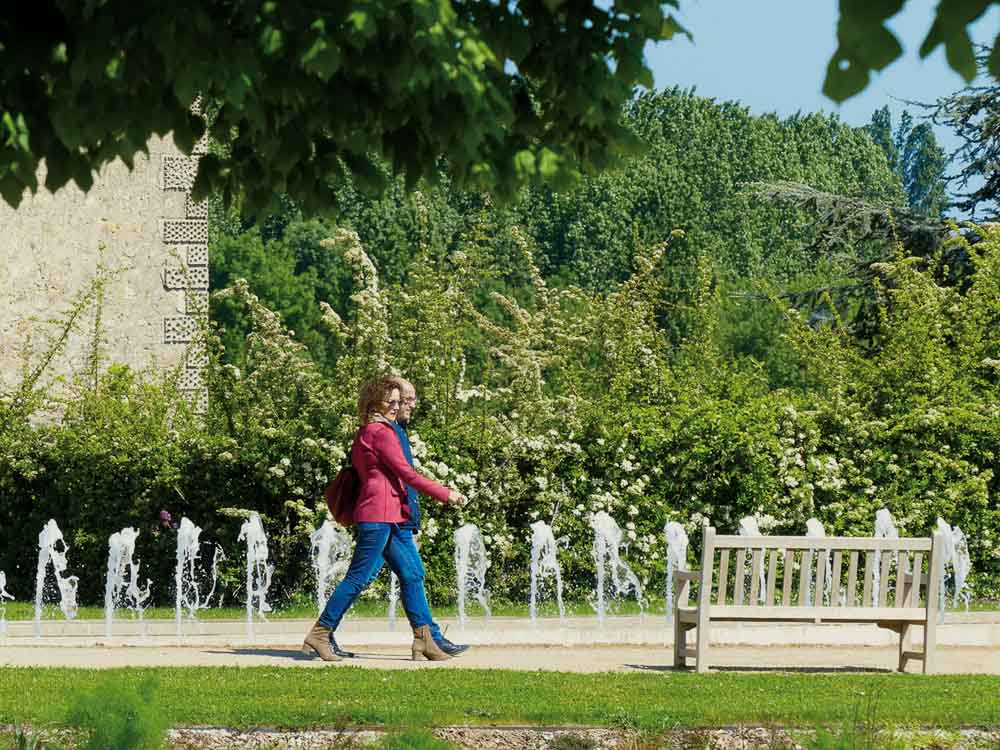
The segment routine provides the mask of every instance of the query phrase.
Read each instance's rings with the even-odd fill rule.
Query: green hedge
[[[355,234],[342,230],[324,244],[356,270],[357,291],[347,321],[328,315],[329,336],[342,350],[331,375],[322,373],[305,350],[242,281],[216,295],[242,311],[251,330],[239,366],[226,362],[218,334],[208,332],[210,409],[202,419],[177,402],[170,379],[111,366],[73,393],[58,424],[37,421],[41,384],[4,397],[0,439],[0,564],[19,599],[31,598],[38,532],[47,518],[56,518],[70,545],[71,572],[80,576],[83,601],[101,601],[108,534],[130,524],[141,530],[137,551],[160,603],[172,600],[173,532],[157,528],[160,509],[191,517],[229,556],[222,568],[227,601],[242,599],[242,552],[236,540],[241,518],[254,509],[263,516],[276,566],[271,598],[280,601],[311,594],[308,532],[325,518],[319,491],[341,463],[353,429],[353,397],[359,380],[385,367],[404,372],[422,395],[413,440],[422,471],[463,489],[473,500],[461,511],[427,502],[423,547],[432,599],[441,603],[455,598],[451,532],[463,521],[480,525],[492,556],[488,585],[497,599],[527,600],[530,522],[547,519],[565,541],[561,555],[569,597],[585,597],[594,585],[588,513],[607,509],[627,532],[629,559],[655,604],[664,594],[664,522],[678,519],[694,535],[703,517],[731,532],[742,515],[753,514],[773,533],[803,533],[807,517],[817,516],[831,534],[871,535],[875,510],[888,506],[904,535],[927,535],[939,515],[967,532],[974,568],[971,583],[982,598],[1000,596],[1000,512],[996,471],[1000,443],[1000,235],[988,231],[986,241],[969,250],[976,268],[961,287],[945,286],[921,262],[902,253],[880,267],[881,325],[876,344],[858,345],[838,322],[813,329],[794,311],[778,305],[774,335],[783,337],[798,386],[774,389],[763,365],[723,353],[717,332],[723,308],[708,260],[699,259],[686,311],[690,334],[674,346],[658,322],[663,313],[662,259],[670,244],[641,250],[632,277],[602,295],[578,288],[550,289],[534,269],[530,251],[514,226],[509,241],[522,247],[532,286],[526,304],[496,295],[491,303],[503,314],[488,316],[474,302],[489,268],[478,265],[474,246],[443,259],[424,258],[406,285],[382,287]],[[469,383],[465,365],[472,356],[481,358],[483,377]]]

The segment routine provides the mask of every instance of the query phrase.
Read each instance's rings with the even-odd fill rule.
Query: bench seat
[[[926,609],[921,607],[913,608],[875,607],[825,607],[821,608],[801,607],[762,606],[710,605],[709,610],[710,621],[735,621],[812,622],[843,622],[866,623],[889,621],[919,624],[925,621]],[[697,621],[698,608],[678,609],[678,616],[687,621]]]

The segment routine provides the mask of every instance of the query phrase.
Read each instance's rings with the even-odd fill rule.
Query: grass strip
[[[268,620],[293,619],[311,619],[317,616],[316,605],[311,602],[307,604],[276,604],[273,612],[268,615]],[[387,606],[384,601],[365,600],[354,603],[348,616],[362,618],[387,618]],[[198,612],[198,620],[233,619],[245,619],[245,606],[209,607]],[[32,621],[35,615],[33,602],[11,602],[6,605],[6,621]],[[528,604],[499,602],[492,605],[491,614],[497,617],[529,617]],[[570,601],[565,603],[565,615],[572,617],[597,617],[593,607],[588,601]],[[148,607],[143,616],[145,620],[174,620],[176,612],[173,607]],[[634,601],[614,602],[609,614],[621,616],[638,616],[641,609]],[[106,617],[103,607],[82,604],[78,609],[77,620],[102,620]],[[984,601],[973,602],[968,611],[1000,614],[1000,602]],[[459,610],[455,604],[434,605],[434,614],[437,619],[456,618]],[[57,605],[49,604],[44,608],[42,619],[46,621],[65,621],[65,617]],[[658,602],[642,611],[652,622],[664,617],[663,602]],[[558,617],[556,606],[547,604],[539,608],[539,616],[545,618]],[[485,613],[477,604],[468,607],[468,616],[474,621],[482,621]],[[116,621],[125,622],[133,620],[129,610],[119,609],[116,613]],[[947,614],[965,612],[949,609]]]
[[[656,732],[671,728],[757,724],[807,727],[837,724],[850,716],[866,696],[877,695],[878,720],[890,725],[947,727],[970,726],[1000,727],[1000,677],[785,673],[620,673],[580,674],[449,669],[387,670],[354,667],[323,669],[287,668],[133,668],[110,670],[33,668],[0,668],[0,724],[29,723],[35,726],[63,726],[80,695],[109,680],[121,686],[137,685],[151,678],[157,683],[153,700],[171,725],[296,728],[369,725],[404,727],[468,724],[575,724],[625,727]]]
[[[267,619],[314,619],[317,615],[317,606],[311,602],[306,604],[276,604]],[[385,601],[363,600],[354,603],[348,616],[363,618],[386,618],[389,612]],[[229,619],[244,619],[246,612],[245,606],[228,606],[224,607],[210,607],[198,612],[198,620]],[[35,613],[33,602],[11,602],[6,605],[6,621],[29,621],[34,619]],[[492,615],[500,617],[529,617],[528,604],[512,603],[496,603],[491,610]],[[596,612],[590,602],[579,601],[565,603],[565,615],[570,616],[596,617]],[[147,608],[142,615],[145,620],[173,620],[176,615],[175,608],[167,606]],[[80,605],[75,620],[104,620],[105,612],[102,606]],[[610,613],[625,616],[640,615],[640,607],[634,601],[616,602]],[[64,621],[65,617],[56,604],[46,604],[41,618],[46,621]],[[434,606],[434,613],[437,618],[455,618],[458,614],[457,604],[447,604]],[[552,618],[559,615],[558,609],[553,605],[539,607],[539,616]],[[475,620],[483,620],[485,613],[478,605],[471,605],[468,609],[468,616]],[[649,617],[663,618],[664,614],[662,603],[644,610]],[[116,621],[126,622],[132,619],[131,611],[119,608],[116,612]]]

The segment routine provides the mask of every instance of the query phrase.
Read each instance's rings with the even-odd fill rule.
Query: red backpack
[[[351,464],[339,471],[335,478],[324,488],[324,496],[330,512],[336,522],[345,527],[352,526],[354,522],[354,513],[357,500],[360,493],[361,481],[357,471]]]

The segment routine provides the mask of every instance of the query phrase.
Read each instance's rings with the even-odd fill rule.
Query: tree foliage
[[[348,173],[359,187],[380,193],[389,183],[381,162],[412,186],[422,177],[436,177],[439,158],[447,158],[454,184],[510,196],[522,185],[562,185],[614,164],[638,145],[618,115],[635,87],[654,84],[643,54],[646,45],[685,32],[676,18],[680,0],[533,0],[515,3],[379,0],[346,3],[213,0],[152,5],[123,0],[47,1],[9,7],[0,19],[0,194],[13,207],[39,186],[39,165],[44,160],[43,184],[52,191],[72,180],[86,191],[97,169],[118,157],[130,165],[152,135],[171,132],[183,151],[190,151],[206,125],[189,107],[200,94],[212,137],[224,147],[202,160],[195,195],[243,196],[242,206],[252,214],[288,194],[309,214],[337,206],[336,186]],[[906,0],[843,0],[838,28],[839,47],[831,62],[824,91],[838,102],[866,87],[869,75],[900,55],[902,47],[883,24]],[[922,56],[944,43],[950,65],[968,78],[974,73],[966,27],[990,5],[989,0],[943,0],[921,50]],[[1000,73],[1000,53],[986,63]]]
[[[631,102],[624,119],[648,147],[642,155],[630,159],[622,169],[588,179],[572,190],[557,192],[543,188],[529,190],[513,210],[537,246],[540,266],[546,275],[599,290],[629,274],[636,246],[658,243],[676,228],[685,231],[686,241],[673,248],[666,262],[677,285],[685,286],[695,248],[713,258],[720,273],[732,277],[767,277],[785,283],[815,265],[815,258],[800,252],[808,237],[811,220],[806,214],[761,201],[744,190],[751,183],[764,180],[792,180],[841,194],[895,202],[902,200],[898,180],[887,167],[884,156],[867,135],[829,115],[799,115],[783,119],[773,115],[755,116],[739,103],[715,101],[678,89],[642,94]]]
[[[526,189],[508,205],[496,205],[488,196],[455,188],[445,171],[435,185],[409,192],[398,178],[382,196],[366,196],[347,182],[339,187],[345,207],[340,223],[356,230],[384,283],[410,283],[421,273],[420,263],[444,264],[454,251],[474,247],[480,264],[493,270],[471,293],[479,306],[496,317],[505,314],[492,296],[497,291],[527,304],[531,280],[524,264],[522,241],[547,283],[556,286],[574,285],[597,291],[610,288],[633,274],[637,249],[654,245],[683,230],[656,266],[664,298],[660,322],[676,341],[692,329],[688,304],[703,257],[711,258],[712,271],[725,285],[730,311],[718,332],[732,351],[757,356],[774,368],[775,382],[785,382],[795,374],[773,357],[784,341],[773,334],[773,316],[740,302],[742,292],[769,284],[801,291],[843,282],[854,266],[868,257],[868,240],[821,245],[822,231],[809,206],[765,200],[747,188],[757,181],[794,180],[832,194],[891,205],[906,204],[900,182],[869,135],[830,116],[758,117],[736,103],[721,103],[674,89],[641,95],[628,108],[623,122],[648,146],[644,153],[627,160],[623,168],[585,179],[572,190]],[[213,219],[214,234],[231,238],[212,241],[212,288],[220,288],[243,276],[255,294],[278,310],[323,367],[329,366],[327,332],[318,314],[305,323],[302,302],[291,300],[301,293],[311,306],[326,301],[339,315],[346,315],[356,289],[342,258],[319,247],[319,222],[306,231],[301,215],[293,209],[266,221],[243,242],[238,221]],[[225,302],[213,306],[212,317],[225,325],[229,355],[238,364],[246,325]],[[470,374],[483,365],[482,357],[470,354]],[[312,236],[306,245],[294,237]]]
[[[896,128],[892,128],[892,116],[887,105],[875,112],[867,128],[870,136],[884,151],[890,166],[899,178],[904,188],[910,209],[931,216],[941,216],[948,207],[947,182],[946,172],[950,160],[938,143],[931,125],[926,122],[914,123],[912,115],[908,111],[904,111]]]
[[[965,530],[974,564],[970,581],[981,596],[996,597],[1000,563],[1000,490],[995,464],[1000,447],[1000,341],[993,332],[1000,312],[1000,234],[986,229],[983,242],[963,250],[975,259],[968,286],[942,285],[927,264],[898,245],[879,271],[886,284],[879,300],[879,347],[862,346],[838,321],[819,327],[779,300],[773,308],[802,380],[797,388],[773,388],[756,361],[731,355],[717,346],[722,301],[709,258],[700,254],[689,300],[690,336],[673,343],[662,325],[663,289],[660,264],[682,237],[637,250],[634,275],[602,292],[545,284],[517,227],[507,229],[530,276],[530,305],[503,294],[492,295],[506,316],[489,316],[471,294],[490,272],[472,243],[437,261],[424,259],[407,285],[384,283],[354,232],[339,230],[322,243],[359,277],[347,316],[331,321],[331,336],[348,342],[332,374],[323,374],[277,316],[240,281],[217,293],[250,321],[243,367],[221,362],[218,339],[209,335],[209,412],[199,421],[176,404],[170,383],[150,384],[118,367],[81,386],[78,405],[63,423],[31,425],[26,415],[0,423],[0,566],[20,581],[38,528],[53,516],[67,533],[72,571],[100,571],[106,559],[108,534],[126,524],[142,529],[141,556],[158,598],[167,598],[175,556],[171,531],[154,536],[159,508],[190,517],[230,553],[222,566],[227,601],[242,599],[243,561],[236,538],[241,518],[255,510],[263,517],[275,570],[271,601],[304,600],[312,591],[308,533],[326,518],[320,490],[342,461],[356,424],[352,404],[358,381],[376,371],[395,368],[414,380],[421,396],[412,438],[421,471],[462,490],[473,500],[460,510],[427,503],[422,541],[431,597],[437,603],[455,600],[454,530],[467,521],[479,526],[490,553],[489,588],[497,599],[524,603],[529,588],[530,524],[542,518],[565,540],[559,551],[567,597],[583,599],[595,585],[590,513],[607,511],[622,527],[626,558],[646,587],[651,605],[662,602],[665,521],[680,521],[694,538],[704,517],[720,529],[735,530],[740,517],[754,513],[768,533],[802,533],[807,518],[818,517],[831,535],[871,536],[875,510],[888,506],[905,536],[925,536],[940,516]],[[85,574],[80,589],[84,602],[101,599],[103,576]],[[474,377],[464,364],[477,349],[489,363]]]
[[[0,21],[0,81],[3,133],[0,143],[0,194],[15,207],[26,189],[36,190],[39,159],[46,159],[45,186],[52,191],[72,179],[84,190],[91,186],[93,170],[119,156],[129,164],[151,134],[172,131],[182,151],[190,151],[206,124],[188,109],[200,95],[213,138],[226,148],[202,160],[195,191],[201,197],[216,189],[227,197],[243,193],[250,211],[271,204],[276,195],[289,194],[308,212],[331,207],[336,196],[332,186],[349,173],[358,185],[380,190],[387,182],[375,159],[383,160],[410,182],[436,174],[437,159],[446,155],[456,182],[505,194],[534,181],[563,184],[582,171],[602,168],[635,145],[619,121],[619,111],[635,85],[652,86],[652,75],[644,60],[644,46],[683,31],[674,15],[678,0],[617,0],[609,4],[555,0],[509,3],[379,0],[345,3],[214,1],[138,6],[127,0],[48,2],[9,10]]]
[[[995,217],[1000,211],[1000,172],[995,168],[1000,158],[1000,73],[994,71],[988,63],[996,58],[999,46],[992,49],[980,49],[978,59],[980,70],[988,74],[984,83],[967,87],[932,104],[919,104],[933,123],[951,129],[961,142],[952,155],[953,162],[963,166],[948,178],[956,194],[955,207],[972,218]]]

